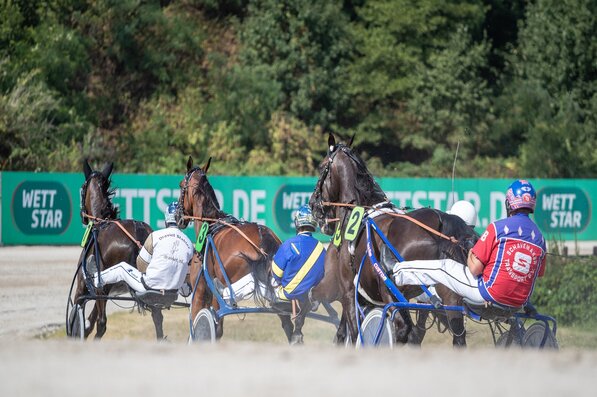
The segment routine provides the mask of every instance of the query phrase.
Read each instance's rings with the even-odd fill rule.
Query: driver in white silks
[[[170,291],[178,291],[184,296],[189,295],[180,289],[183,285],[187,274],[189,265],[194,253],[194,248],[189,238],[178,228],[175,215],[179,203],[173,202],[166,208],[165,217],[166,228],[152,232],[146,240],[136,260],[137,269],[124,261],[101,272],[99,279],[97,272],[92,272],[94,285],[98,287],[123,281],[131,288],[139,293],[149,290]],[[89,265],[95,265],[95,261],[91,260]],[[143,273],[139,269],[146,269]]]
[[[469,252],[466,265],[450,259],[405,261],[397,263],[393,266],[395,285],[428,285],[443,284],[472,304],[485,306],[495,304],[509,308],[519,308],[525,306],[525,310],[533,310],[529,301],[537,277],[542,276],[545,268],[546,243],[539,229],[529,216],[534,210],[536,202],[535,188],[526,180],[516,180],[507,189],[505,202],[507,218],[492,222],[487,228],[475,245]]]

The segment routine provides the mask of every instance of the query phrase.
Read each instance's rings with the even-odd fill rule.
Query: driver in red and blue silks
[[[546,243],[542,234],[536,224],[531,220],[529,215],[534,212],[536,201],[536,191],[527,180],[516,180],[507,189],[505,202],[507,218],[492,222],[468,254],[467,264],[461,264],[451,259],[407,261],[396,263],[394,267],[394,278],[397,285],[429,285],[442,284],[451,289],[470,303],[479,305],[496,304],[514,308],[525,307],[526,312],[535,312],[529,301],[537,277],[542,276],[545,270]]]
[[[505,204],[508,217],[490,224],[477,243],[469,253],[469,267],[473,274],[480,274],[479,283],[479,291],[485,300],[513,307],[523,306],[527,302],[533,291],[535,281],[538,276],[543,276],[545,270],[546,244],[542,235],[536,224],[530,219],[529,214],[535,211],[536,199],[536,192],[532,185],[526,180],[516,180],[507,189]]]
[[[287,240],[280,246],[273,259],[272,266],[273,279],[276,284],[276,297],[283,301],[296,300],[304,300],[308,295],[311,289],[320,282],[324,275],[324,263],[326,251],[322,243],[311,235],[316,230],[317,224],[308,205],[304,205],[295,213],[294,222],[297,235]]]

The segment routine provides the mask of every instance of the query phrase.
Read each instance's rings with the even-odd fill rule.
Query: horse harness
[[[142,243],[135,239],[133,235],[125,229],[120,222],[116,219],[106,219],[100,218],[90,215],[86,213],[82,209],[81,216],[89,219],[93,221],[97,222],[98,225],[106,225],[110,223],[115,223],[121,230],[130,240],[136,244],[139,249],[143,247]]]

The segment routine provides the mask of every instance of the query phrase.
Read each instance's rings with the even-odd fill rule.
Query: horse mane
[[[106,178],[102,172],[94,171],[89,175],[89,178],[85,181],[81,190],[81,211],[86,211],[85,205],[86,197],[89,183],[95,178],[101,179],[98,185],[100,188],[100,192],[107,202],[107,205],[100,210],[99,218],[106,219],[118,219],[119,215],[119,209],[115,207],[112,200],[116,192],[115,188],[111,187],[112,182],[111,178]]]
[[[439,238],[438,245],[441,257],[440,259],[452,259],[460,263],[466,264],[467,260],[468,252],[474,245],[480,236],[458,216],[444,213],[438,210],[434,210],[440,219],[440,226],[439,231],[446,235],[455,237],[458,241],[458,244],[443,238]]]
[[[201,196],[205,197],[206,201],[204,208],[209,206],[216,209],[216,216],[219,218],[226,215],[221,210],[220,205],[214,190],[207,178],[207,176],[200,167],[196,167],[189,172],[189,174],[195,171],[199,171],[200,177],[199,182],[196,186],[193,192],[194,197],[197,198]]]
[[[360,204],[376,204],[387,200],[387,197],[368,169],[365,163],[349,146],[342,144],[338,144],[335,150],[339,150],[341,151],[356,164],[356,169],[357,173],[355,177],[354,186],[357,192],[358,200]]]

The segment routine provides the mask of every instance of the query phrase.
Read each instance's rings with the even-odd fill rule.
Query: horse
[[[352,138],[348,145],[337,143],[331,133],[328,139],[328,153],[319,165],[320,175],[309,203],[323,233],[332,235],[334,230],[329,220],[338,220],[340,230],[345,230],[353,206],[383,209],[387,208],[386,212],[381,211],[374,219],[379,228],[388,238],[393,247],[407,260],[451,258],[466,264],[466,255],[477,239],[477,234],[458,217],[434,209],[424,208],[397,215],[393,206],[368,170],[364,162],[350,147]],[[313,298],[319,300],[340,300],[343,310],[341,321],[335,340],[341,344],[348,336],[353,343],[357,336],[354,278],[361,260],[366,253],[366,235],[362,232],[355,238],[352,249],[350,242],[341,241],[337,247],[331,243],[326,258],[326,272],[323,280],[312,291]],[[391,294],[374,271],[370,261],[366,257],[360,281],[360,286],[370,301],[377,305],[387,304],[393,301]],[[453,345],[466,346],[463,314],[455,312],[447,312],[447,320],[453,335]],[[408,311],[404,310],[395,318],[397,342],[407,343],[413,327]],[[463,299],[444,286],[438,285],[435,289],[445,305],[454,305],[462,303]],[[420,286],[406,286],[399,288],[408,299],[421,295]],[[375,233],[372,238],[375,256],[379,258],[385,243]],[[424,327],[411,341],[420,343]],[[457,238],[459,243],[455,245],[447,236]]]
[[[199,236],[200,226],[205,222],[213,227],[217,224],[224,225],[213,236],[214,245],[226,275],[222,271],[213,249],[207,259],[207,272],[222,285],[227,285],[226,276],[231,284],[252,273],[255,283],[254,298],[265,306],[268,297],[262,295],[259,285],[263,285],[273,296],[273,289],[270,282],[271,268],[271,261],[281,242],[274,232],[266,226],[250,222],[240,222],[222,211],[214,191],[206,176],[211,162],[211,157],[203,167],[193,166],[193,158],[189,156],[186,173],[180,184],[179,211],[179,226],[184,229],[193,218],[196,235]],[[202,259],[200,253],[196,253],[192,262],[190,273],[191,286],[195,284],[191,306],[191,318],[194,319],[200,310],[210,306],[219,311],[219,304],[205,282],[205,277],[201,277]],[[295,333],[290,314],[286,312],[279,315],[283,329],[289,342],[294,344],[302,339],[302,334]],[[217,322],[216,337],[221,338],[223,334],[223,317]]]
[[[137,256],[143,243],[152,232],[152,228],[144,222],[132,220],[121,220],[117,209],[111,201],[115,191],[111,186],[111,175],[113,168],[113,163],[107,164],[101,172],[93,170],[86,159],[83,165],[85,180],[81,188],[81,202],[80,215],[84,226],[93,220],[97,238],[97,245],[88,250],[83,250],[79,259],[79,264],[83,264],[77,276],[77,287],[74,297],[76,303],[79,297],[91,292],[85,280],[83,267],[92,260],[97,266],[99,272],[124,261],[136,267]],[[90,324],[85,327],[85,339],[89,336],[97,322],[95,339],[100,339],[105,334],[107,322],[106,309],[106,301],[97,299],[88,319]],[[152,308],[152,317],[155,327],[157,340],[163,339],[163,316],[160,309]],[[105,285],[100,290],[102,295],[126,293],[130,291],[121,284]]]

